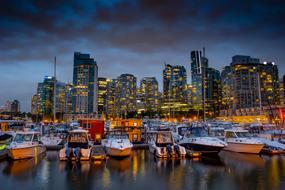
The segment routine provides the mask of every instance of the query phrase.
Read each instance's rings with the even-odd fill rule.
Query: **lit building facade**
[[[223,95],[222,100],[224,109],[231,109],[232,114],[235,115],[244,114],[242,113],[238,113],[241,109],[254,108],[258,111],[262,112],[263,107],[269,106],[280,105],[280,95],[279,86],[278,69],[276,65],[272,62],[267,62],[261,63],[259,59],[248,56],[237,55],[232,57],[232,62],[230,67],[226,67],[222,73],[222,93]]]
[[[182,66],[178,65],[174,66],[167,64],[165,64],[165,68],[163,71],[163,90],[164,102],[167,103],[176,103],[174,102],[182,103],[186,103],[187,101],[187,78],[186,69]]]
[[[134,75],[130,74],[122,74],[117,78],[116,87],[116,99],[115,104],[117,108],[117,112],[120,116],[121,117],[126,116],[127,113],[136,111],[136,95],[137,83],[136,78]]]
[[[98,79],[98,113],[101,115],[105,113],[106,113],[106,101],[107,87],[107,83],[111,80],[106,78],[100,77]]]
[[[17,100],[13,100],[11,103],[11,113],[19,113],[20,111],[20,102]]]
[[[78,114],[97,114],[98,112],[98,100],[97,102],[98,96],[98,69],[96,61],[92,58],[91,59],[89,54],[83,54],[79,52],[75,52],[74,55],[73,84],[74,86],[73,89],[73,97],[72,99],[73,113]]]
[[[116,102],[116,83],[117,83],[116,79],[112,79],[107,82],[106,91],[106,113],[107,117],[111,117],[113,118],[117,117],[117,108],[115,104]]]
[[[144,104],[145,108],[145,111],[152,112],[157,112],[159,108],[159,100],[158,87],[158,83],[155,77],[145,77],[141,80],[140,84],[140,88],[139,90],[141,99],[140,101]]]

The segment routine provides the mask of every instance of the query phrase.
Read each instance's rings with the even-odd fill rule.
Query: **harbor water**
[[[203,157],[198,159],[164,160],[158,159],[151,155],[148,150],[134,150],[131,156],[123,159],[118,159],[110,158],[105,161],[93,162],[79,162],[81,163],[59,161],[57,151],[48,151],[45,155],[32,159],[16,161],[9,161],[5,160],[0,162],[0,190],[10,190],[15,189],[28,190],[39,189],[44,190],[51,189],[55,190],[82,189],[88,190],[99,189],[119,189],[152,190],[150,189],[167,190],[192,189],[205,190],[209,189],[218,190],[232,190],[247,189],[252,190],[256,189],[261,190],[285,190],[285,156],[280,155],[272,156],[242,154],[222,151],[217,157]]]

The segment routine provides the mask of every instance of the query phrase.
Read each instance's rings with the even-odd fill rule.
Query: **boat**
[[[216,137],[210,137],[208,134],[207,130],[203,127],[190,127],[188,133],[187,131],[181,139],[180,139],[178,144],[184,147],[189,150],[194,151],[200,152],[202,154],[217,154],[228,145],[228,144],[221,140]]]
[[[63,138],[59,137],[61,136],[50,134],[52,135],[49,135],[41,137],[41,140],[43,144],[48,150],[61,149],[63,146]]]
[[[253,136],[249,134],[248,130],[240,129],[227,129],[229,130],[225,130],[225,142],[229,145],[225,147],[224,150],[241,153],[246,153],[259,154],[263,148],[265,146],[264,145],[258,138],[252,137]]]
[[[186,149],[183,147],[175,143],[174,140],[173,136],[171,131],[154,131],[152,132],[148,132],[147,136],[147,140],[149,145],[149,149],[151,153],[160,158],[166,158],[185,157],[186,155]]]
[[[8,153],[8,152],[7,148],[10,143],[11,143],[12,139],[13,136],[9,134],[5,133],[1,133],[0,136],[0,160],[3,159],[5,159],[7,157]]]
[[[89,131],[80,129],[76,129],[71,131],[70,131],[68,136],[67,138],[67,142],[64,147],[60,150],[59,155],[60,160],[74,160],[78,161],[83,160],[89,160],[90,158],[91,153],[92,145],[91,141],[89,139],[88,132]]]
[[[11,143],[8,147],[8,155],[11,159],[16,160],[28,158],[32,158],[37,156],[45,152],[46,150],[45,146],[41,143],[40,138],[40,133],[38,132],[33,131],[29,131],[27,132],[17,132],[16,135]]]
[[[126,132],[120,131],[110,131],[107,139],[105,139],[102,141],[102,145],[105,147],[107,155],[115,157],[125,157],[130,156],[133,145],[130,141]]]

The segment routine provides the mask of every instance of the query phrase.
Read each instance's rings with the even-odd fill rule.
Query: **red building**
[[[80,126],[84,129],[88,130],[91,136],[91,139],[96,143],[100,143],[104,136],[104,120],[92,119],[81,119],[80,122]]]

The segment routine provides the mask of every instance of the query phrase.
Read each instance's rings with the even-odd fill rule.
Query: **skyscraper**
[[[117,108],[115,104],[117,99],[116,98],[116,83],[117,83],[116,79],[111,79],[111,80],[107,82],[106,91],[106,113],[107,117],[112,117],[114,118],[118,116],[117,113]]]
[[[137,85],[135,76],[131,74],[122,74],[117,78],[116,89],[116,105],[118,109],[119,115],[123,116],[130,112],[135,112],[136,110],[136,85]]]
[[[145,110],[150,112],[154,112],[158,110],[159,102],[158,87],[158,83],[155,77],[145,77],[141,80],[140,85],[141,102],[145,105]]]
[[[79,52],[75,52],[74,55],[74,60],[73,81],[74,89],[72,101],[73,111],[73,113],[77,113],[88,114],[94,113],[97,114],[98,112],[98,106],[97,102],[98,96],[98,84],[97,86],[98,80],[98,68],[96,62],[92,57],[91,59],[89,54],[83,54]]]
[[[178,65],[174,66],[168,64],[166,65],[165,63],[165,68],[163,71],[163,88],[164,102],[168,102],[172,103],[176,102],[185,103],[187,102],[187,78],[186,69],[182,66]]]
[[[205,72],[208,67],[208,59],[204,57],[206,55],[202,55],[202,52],[200,51],[192,51],[191,54],[191,78],[193,94],[192,98],[193,107],[198,110],[203,108],[204,96],[204,85],[205,84],[202,82],[206,80],[202,78],[205,77]]]
[[[105,78],[101,77],[99,78],[98,79],[98,113],[101,114],[105,113],[106,111],[106,101],[107,85],[108,81],[110,81],[110,79]]]
[[[277,66],[272,62],[267,62],[261,63],[259,59],[248,56],[237,55],[232,57],[232,62],[230,67],[226,67],[222,73],[223,97],[223,105],[227,99],[230,99],[226,96],[231,96],[228,107],[234,111],[241,109],[248,108],[258,108],[266,106],[277,105],[280,103],[279,95],[279,87],[278,70]]]
[[[17,100],[13,100],[11,104],[11,113],[16,113],[20,112],[20,102]]]

